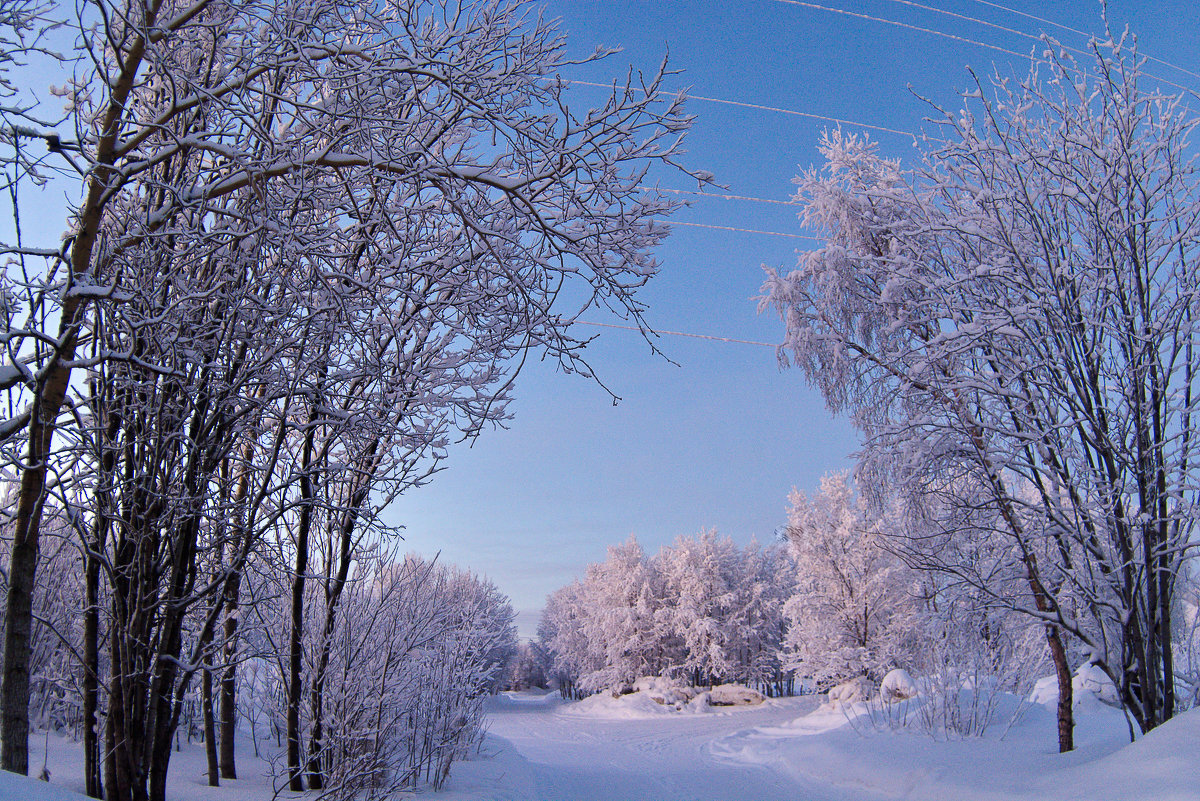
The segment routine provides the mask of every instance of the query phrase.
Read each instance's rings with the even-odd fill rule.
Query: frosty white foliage
[[[963,109],[941,110],[921,168],[908,174],[864,139],[834,131],[821,140],[825,166],[797,178],[804,222],[826,232],[828,245],[803,255],[795,272],[768,272],[763,303],[777,308],[788,331],[784,352],[819,385],[832,409],[850,411],[866,437],[860,476],[869,492],[883,487],[901,494],[914,523],[907,557],[973,586],[996,602],[1050,623],[1047,639],[1061,662],[1060,628],[1085,641],[1144,731],[1175,712],[1171,599],[1192,535],[1200,474],[1194,452],[1194,407],[1200,370],[1195,310],[1200,306],[1200,180],[1188,153],[1197,118],[1179,100],[1140,86],[1139,56],[1127,41],[1095,43],[1092,64],[1077,65],[1056,48],[1047,48],[1021,82],[999,77],[965,96]]]
[[[105,685],[108,799],[164,798],[171,743],[198,678],[207,689],[216,674],[222,699],[235,699],[243,580],[250,565],[283,580],[293,611],[274,644],[286,652],[290,786],[322,787],[324,685],[347,583],[362,545],[387,535],[378,515],[389,500],[435,473],[449,446],[505,418],[509,387],[530,349],[556,360],[568,371],[592,376],[571,324],[596,305],[643,326],[638,291],[658,269],[652,250],[668,232],[659,222],[678,204],[640,186],[653,164],[673,169],[689,122],[681,97],[660,92],[665,69],[631,78],[590,108],[575,104],[556,72],[570,62],[559,31],[523,0],[392,0],[368,4],[321,0],[99,0],[68,8],[17,2],[0,12],[13,29],[0,34],[0,96],[12,95],[10,62],[55,27],[70,83],[52,91],[66,103],[63,134],[5,126],[1,159],[19,186],[40,180],[19,142],[39,138],[77,189],[61,245],[2,244],[27,267],[6,276],[0,294],[4,349],[0,389],[13,414],[0,425],[0,466],[16,509],[9,575],[18,598],[34,594],[42,509],[52,495],[61,507],[83,509],[78,534],[89,568],[86,663],[96,662],[101,601],[112,665],[83,665],[85,675]],[[31,610],[16,601],[6,614],[2,755],[6,767],[22,771],[27,752]],[[89,791],[99,793],[101,748],[87,745]],[[236,715],[222,702],[223,746],[234,739]],[[300,704],[310,706],[310,732],[300,733]],[[232,779],[232,746],[220,771]],[[100,730],[89,711],[84,734]],[[321,602],[304,605],[317,584]]]
[[[693,538],[682,537],[649,560],[635,539],[609,549],[609,558],[604,563],[589,565],[584,578],[553,593],[548,599],[538,637],[553,656],[554,669],[564,692],[592,693],[610,687],[628,685],[641,676],[671,675],[693,685],[711,685],[730,680],[780,691],[786,680],[778,656],[783,634],[782,601],[791,583],[787,557],[779,547],[738,549],[730,540],[710,531]]]
[[[493,585],[468,573],[412,556],[398,560],[376,553],[362,558],[346,592],[332,637],[333,645],[318,701],[323,705],[325,731],[318,753],[308,755],[323,765],[326,791],[340,798],[385,798],[422,784],[442,785],[453,762],[466,756],[478,743],[483,723],[482,700],[495,688],[516,642],[513,609]],[[285,693],[276,691],[271,716],[280,728],[285,716]],[[316,653],[323,633],[314,625],[306,634],[310,653]],[[281,690],[286,668],[282,653],[274,655],[276,678]],[[302,678],[307,686],[316,678],[315,664],[309,663]],[[278,764],[279,780],[286,780],[286,766]],[[274,614],[285,620],[288,610],[279,607]],[[312,709],[307,708],[305,723],[310,726]],[[267,604],[259,604],[255,611],[267,611]]]
[[[795,489],[790,496],[787,534],[796,567],[796,589],[784,608],[789,625],[785,640],[789,660],[802,676],[821,686],[866,674],[877,680],[900,662],[911,663],[917,608],[913,576],[883,544],[880,519],[869,516],[864,502],[856,497],[846,474],[840,473],[823,476],[819,492],[812,498]]]

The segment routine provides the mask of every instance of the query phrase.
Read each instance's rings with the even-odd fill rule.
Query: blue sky
[[[406,525],[408,546],[489,575],[523,611],[523,630],[530,633],[543,597],[604,556],[606,547],[634,534],[650,552],[678,537],[711,527],[740,541],[769,541],[785,519],[786,495],[793,486],[811,491],[824,472],[848,467],[858,441],[848,422],[831,416],[797,370],[779,370],[773,348],[664,336],[659,344],[678,366],[652,355],[635,333],[601,329],[590,358],[598,373],[622,401],[615,407],[603,389],[535,362],[518,379],[509,430],[486,432],[473,447],[453,451],[444,472],[394,505],[393,520]],[[930,109],[914,93],[952,107],[971,78],[967,71],[1022,73],[1034,42],[1004,31],[895,0],[830,0],[820,5],[934,30],[1021,53],[1020,57],[948,37],[781,0],[636,2],[549,0],[545,14],[560,18],[571,53],[582,57],[599,44],[623,47],[622,53],[563,74],[576,80],[606,82],[623,76],[628,66],[652,71],[669,51],[673,87],[690,87],[690,94],[836,117],[904,131],[918,131]],[[642,294],[655,328],[772,343],[782,338],[777,317],[755,311],[763,265],[789,266],[810,242],[786,237],[679,226],[658,253],[663,269]],[[711,171],[731,194],[774,200],[789,200],[795,173],[817,161],[817,137],[830,122],[694,99],[688,108],[698,119],[687,143],[689,166]],[[1117,30],[1130,23],[1145,53],[1196,71],[1200,12],[1193,2],[1111,2],[1108,14]],[[696,197],[678,221],[801,235],[794,206]],[[1083,47],[1087,39],[976,0],[927,0],[927,5],[1035,35],[1045,28],[1067,45]],[[1083,30],[1101,30],[1098,2],[1012,2],[1010,8]],[[905,158],[914,152],[912,137],[872,131],[885,153]],[[1154,73],[1200,89],[1200,78],[1151,64]],[[686,181],[664,177],[662,186],[694,190]],[[581,104],[601,90],[576,88]]]

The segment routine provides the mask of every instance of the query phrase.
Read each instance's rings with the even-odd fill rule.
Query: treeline
[[[566,696],[576,697],[627,684],[642,676],[670,675],[700,686],[734,682],[756,687],[771,695],[791,694],[794,674],[784,666],[782,647],[785,633],[784,604],[794,585],[794,563],[781,545],[739,547],[728,538],[707,530],[696,537],[681,537],[649,558],[635,539],[609,548],[606,562],[589,565],[584,577],[550,594],[538,632],[539,644],[549,654],[551,678]]]
[[[1038,680],[1056,669],[1045,645],[1044,624],[979,587],[916,560],[915,545],[927,539],[902,504],[875,510],[856,490],[847,473],[825,476],[817,493],[791,493],[785,543],[742,548],[712,531],[684,538],[648,557],[635,539],[610,547],[605,561],[589,565],[583,577],[549,595],[537,642],[526,647],[506,681],[521,686],[544,680],[572,699],[610,689],[622,693],[641,676],[663,676],[699,686],[738,682],[774,695],[827,690],[842,683],[853,683],[852,697],[879,691],[886,675],[897,668],[919,677],[926,699],[923,714],[933,734],[978,735],[987,727],[1002,691],[1027,695]],[[1177,587],[1186,621],[1171,636],[1180,706],[1190,706],[1200,684],[1200,654],[1195,601],[1200,587],[1190,573],[1183,573]],[[989,548],[978,533],[957,543],[938,540],[981,569],[1004,570],[1002,535],[993,533]],[[1084,639],[1068,638],[1064,657],[1073,670],[1085,667],[1094,682],[1097,657]],[[1114,683],[1105,697],[1118,698]],[[963,692],[972,699],[963,707]]]
[[[507,603],[485,582],[391,554],[399,532],[383,515],[389,502],[437,473],[452,446],[506,420],[512,382],[531,352],[590,378],[572,322],[597,305],[642,326],[639,290],[658,270],[652,253],[677,202],[640,186],[652,164],[675,165],[690,120],[679,97],[659,91],[666,67],[581,109],[551,77],[570,60],[561,34],[522,0],[406,0],[370,5],[319,0],[97,0],[78,7],[20,0],[0,5],[0,91],[6,122],[0,141],[7,218],[24,219],[21,203],[54,173],[70,197],[60,240],[2,242],[6,265],[0,279],[0,532],[7,564],[0,694],[0,768],[29,773],[30,718],[74,730],[82,740],[87,794],[112,801],[164,801],[173,745],[193,709],[207,735],[210,783],[237,776],[233,745],[250,707],[258,706],[282,738],[281,785],[358,798],[427,780],[436,786],[478,732],[477,705],[511,639]],[[248,664],[270,701],[243,698]],[[37,85],[60,74],[73,76],[64,88]]]
[[[309,786],[342,798],[382,798],[420,784],[441,785],[452,763],[476,747],[483,733],[482,700],[495,689],[517,646],[511,604],[492,584],[469,573],[416,556],[400,557],[383,548],[360,548],[333,612],[328,566],[319,561],[305,590],[298,681],[290,672],[291,607],[289,563],[267,549],[254,554],[247,565],[235,643],[223,639],[201,648],[208,609],[194,607],[183,620],[183,653],[201,653],[199,664],[180,668],[197,676],[179,692],[172,748],[184,740],[204,743],[211,785],[238,775],[234,738],[249,734],[260,763],[240,768],[261,771],[269,754],[280,754],[290,736],[300,734],[303,774]],[[62,518],[54,514],[41,569],[45,579],[35,597],[30,707],[33,726],[87,743],[104,733],[88,731],[88,715],[104,718],[114,713],[103,698],[91,709],[85,699],[97,684],[132,695],[128,688],[142,676],[114,673],[130,636],[105,615],[99,616],[95,680],[79,669],[80,655],[88,656],[88,620],[79,625],[85,564],[70,533],[55,526]],[[108,748],[99,766],[113,783],[121,750]],[[111,591],[101,588],[98,603],[104,609],[114,602]],[[286,764],[275,760],[279,780],[287,781]],[[0,555],[6,556],[7,541],[0,538]]]

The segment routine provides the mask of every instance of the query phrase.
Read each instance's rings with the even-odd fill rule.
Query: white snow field
[[[639,694],[618,699],[603,694],[577,703],[562,703],[554,693],[506,693],[492,700],[489,733],[479,757],[456,765],[446,790],[416,796],[439,801],[868,801],[908,798],[917,801],[1192,801],[1200,798],[1200,712],[1188,712],[1131,745],[1122,713],[1099,703],[1081,704],[1076,728],[1077,750],[1069,755],[1056,754],[1053,711],[1036,703],[1012,726],[1004,708],[983,739],[935,740],[910,726],[897,732],[883,717],[819,708],[820,697],[781,699],[746,708],[668,709]],[[173,759],[170,801],[228,800],[265,801],[273,797],[264,764],[242,752],[242,779],[213,790],[203,783],[203,750],[186,746]],[[82,801],[73,791],[83,787],[74,759],[79,746],[50,738],[51,784],[0,772],[0,799],[24,801]],[[306,794],[281,793],[279,799],[306,798]],[[40,769],[42,747],[34,747],[36,768]]]
[[[982,739],[938,741],[911,729],[897,732],[884,722],[818,708],[820,697],[768,700],[763,706],[704,712],[671,712],[637,695],[615,700],[602,694],[578,703],[562,704],[554,695],[506,693],[495,700],[483,758],[458,765],[442,798],[448,801],[859,801],[886,799],[944,801],[1195,801],[1200,798],[1200,712],[1186,713],[1131,746],[1123,713],[1098,703],[1081,705],[1076,729],[1077,751],[1067,755],[1056,754],[1056,731],[1052,709],[1033,704],[1013,726],[1003,713]]]

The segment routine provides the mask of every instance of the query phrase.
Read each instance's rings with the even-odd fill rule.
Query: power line
[[[706,192],[702,191],[673,189],[641,185],[637,188],[647,191],[658,192],[664,192],[713,198],[727,200],[738,200],[789,206],[800,206],[798,202],[738,195]]]
[[[848,16],[921,32],[989,49],[1024,59],[1029,56],[991,43],[884,17],[876,16],[837,7],[826,6],[801,0],[773,0],[779,3]],[[892,2],[975,23],[1038,42],[1042,41],[1042,37],[978,18],[909,0],[887,0]],[[973,0],[988,6],[1007,11],[1090,38],[1091,34],[1033,15],[1021,12],[984,0]],[[1150,77],[1174,88],[1188,92],[1194,91],[1189,87],[1159,76],[1146,74]],[[1149,60],[1199,78],[1198,74],[1157,58],[1144,56]],[[1065,50],[1078,55],[1091,56],[1089,52],[1058,43]]]
[[[759,104],[703,96],[685,93],[687,99],[781,113],[789,115],[853,126],[910,137],[915,136],[911,132],[819,114],[804,112]],[[562,83],[608,89],[612,89],[615,85],[564,78],[560,79]]]
[[[819,237],[801,235],[786,233],[717,225],[691,222],[683,222],[671,220],[664,223],[669,226],[680,226],[702,228],[717,230],[763,235],[823,242],[828,241]]]
[[[1047,25],[1090,39],[1094,38],[1093,34],[1064,24],[987,0],[969,0],[977,4],[1003,11]],[[1148,60],[1179,71],[1193,77],[1200,78],[1200,73],[1192,71],[1173,63],[1144,53],[1139,53]]]
[[[886,0],[893,3],[907,6],[974,23],[1039,43],[1044,43],[1043,37],[976,17],[909,0]],[[1076,55],[1090,58],[1094,55],[1088,51],[1057,42],[1060,48]],[[1190,91],[1190,87],[1174,82],[1168,79],[1146,73],[1147,75],[1168,85],[1184,91]],[[1200,78],[1200,74],[1194,73],[1164,61],[1146,56],[1146,58]],[[1058,26],[1079,35],[1091,38],[1091,35],[1066,26]],[[1052,21],[1034,18],[1046,24],[1055,25]]]
[[[875,16],[840,8],[825,6],[800,0],[773,0],[775,2],[843,15],[917,31],[985,48],[1024,59],[1029,55],[1024,54],[982,41],[960,36],[954,34],[882,17]]]
[[[652,333],[659,335],[666,335],[701,339],[720,342],[768,347],[778,349],[778,344],[709,335],[684,332],[650,329]],[[575,324],[588,326],[605,327],[633,331],[641,333],[647,333],[643,329],[633,326],[584,321],[576,321]]]

